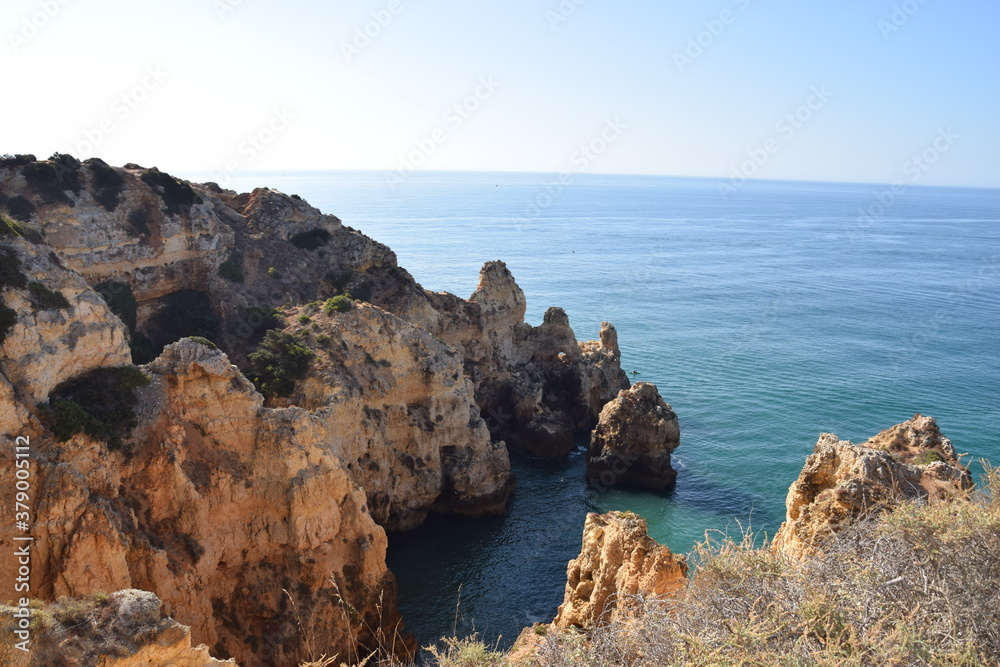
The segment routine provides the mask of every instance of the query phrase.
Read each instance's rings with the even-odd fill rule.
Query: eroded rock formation
[[[646,600],[669,595],[686,584],[687,565],[685,557],[674,554],[665,546],[659,544],[649,537],[645,520],[631,513],[612,512],[602,515],[591,513],[586,518],[580,555],[569,563],[564,599],[554,623],[556,627],[575,627],[589,628],[613,621],[617,616],[638,608],[640,596]]]
[[[502,261],[487,263],[471,300],[425,290],[400,268],[392,251],[296,198],[263,188],[242,195],[211,184],[189,184],[151,168],[62,161],[5,160],[0,166],[0,286],[5,310],[0,311],[0,432],[32,439],[32,596],[48,600],[135,588],[153,592],[217,657],[233,656],[245,664],[293,665],[313,646],[351,660],[360,646],[380,645],[404,656],[412,647],[400,628],[393,577],[385,567],[385,529],[410,529],[433,511],[475,516],[502,512],[513,489],[505,443],[547,456],[565,454],[628,380],[620,369],[616,332],[605,323],[597,341],[577,342],[563,310],[552,308],[537,328],[524,322],[524,295]],[[288,396],[262,396],[248,380],[251,352],[270,328],[282,330],[311,349],[310,367]],[[104,438],[102,421],[65,406],[99,373],[105,389],[132,360],[151,380],[128,395],[137,423],[120,422],[115,437]],[[13,591],[10,535],[0,535],[0,587]],[[363,301],[346,312],[328,314],[318,308],[323,299],[349,293]],[[12,508],[13,487],[3,486],[0,501]],[[13,470],[12,450],[3,449],[0,464]]]
[[[931,500],[947,499],[964,494],[973,487],[969,471],[960,464],[950,441],[942,435],[934,419],[918,414],[908,421],[889,428],[860,445],[841,440],[831,433],[821,435],[797,480],[791,485],[786,501],[786,519],[773,540],[773,549],[794,558],[804,559],[821,551],[824,543],[840,529],[864,516],[889,509],[900,500],[925,498]]]
[[[590,481],[603,487],[632,486],[658,490],[668,489],[674,485],[677,474],[671,465],[671,453],[679,446],[680,434],[677,416],[663,400],[653,384],[641,382],[626,390],[622,390],[614,400],[606,404],[592,433],[587,465],[587,476]]]
[[[346,463],[351,478],[367,492],[369,513],[390,530],[406,529],[421,524],[430,510],[473,517],[503,513],[513,484],[507,452],[503,443],[493,441],[474,401],[471,381],[463,374],[462,356],[426,331],[374,306],[359,303],[345,312],[326,312],[315,306],[289,311],[290,330],[318,352],[305,377],[298,384],[288,403],[309,409],[325,426],[323,438]],[[298,323],[303,316],[311,321]]]
[[[4,645],[0,652],[3,664],[9,667],[27,667],[31,665],[75,665],[79,667],[141,667],[158,666],[185,667],[237,667],[235,661],[214,659],[205,645],[192,647],[190,628],[173,620],[164,611],[162,602],[151,592],[129,589],[92,599],[62,599],[58,602],[39,605],[34,608],[35,617],[34,636],[28,643],[29,652],[13,649],[16,638],[3,628]],[[0,618],[6,626],[12,621],[16,609],[0,607]]]

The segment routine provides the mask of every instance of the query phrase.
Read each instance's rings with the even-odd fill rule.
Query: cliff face
[[[926,498],[933,501],[959,496],[971,490],[973,484],[968,470],[960,465],[950,441],[943,436],[933,418],[917,415],[913,419],[895,426],[858,445],[839,440],[832,434],[821,435],[797,480],[791,485],[786,501],[786,519],[773,540],[773,550],[800,559],[816,554],[837,531],[861,517],[889,509],[902,499]]]
[[[592,628],[612,621],[620,615],[638,608],[638,595],[647,600],[672,594],[686,584],[687,564],[684,557],[675,555],[666,547],[657,543],[648,536],[646,521],[635,515],[613,511],[605,516],[592,513],[587,516],[580,555],[568,564],[565,596],[554,623],[556,627]]]
[[[607,487],[619,485],[661,490],[673,486],[677,475],[671,464],[671,453],[679,446],[680,436],[678,420],[670,406],[664,402],[653,384],[641,382],[628,389],[621,391],[615,399],[604,406],[592,435],[588,453],[587,476],[592,482]]]
[[[507,452],[502,442],[493,441],[474,401],[471,381],[464,374],[460,354],[427,332],[377,307],[359,303],[345,312],[326,313],[316,306],[290,310],[288,320],[298,323],[288,329],[319,352],[304,379],[298,383],[288,403],[306,408],[324,425],[323,439],[346,463],[351,478],[367,492],[369,513],[389,529],[406,529],[420,524],[431,510],[475,517],[502,513],[513,485]]]
[[[252,386],[222,353],[187,339],[171,346],[147,369],[153,381],[139,390],[139,424],[134,433],[134,451],[112,451],[81,433],[62,445],[40,436],[35,460],[36,498],[32,581],[34,594],[43,599],[136,588],[154,592],[169,605],[173,615],[192,627],[194,639],[242,663],[293,664],[305,656],[295,612],[308,619],[316,642],[344,652],[353,651],[355,637],[371,646],[398,630],[394,580],[385,565],[386,534],[368,515],[364,492],[351,481],[338,456],[322,438],[323,424],[301,408],[268,409]],[[1,557],[9,572],[16,570],[6,553]],[[356,607],[358,614],[347,614],[345,605]],[[383,598],[381,610],[371,603]]]
[[[488,262],[472,300],[425,291],[397,263],[392,251],[299,200],[265,188],[242,194],[182,181],[132,164],[122,170],[94,161],[0,165],[0,285],[8,324],[0,338],[0,426],[5,435],[32,438],[32,595],[45,599],[135,588],[154,592],[178,621],[190,625],[193,640],[247,664],[294,664],[312,645],[353,658],[356,645],[388,647],[403,655],[412,648],[400,631],[393,577],[385,567],[385,532],[417,526],[431,511],[476,516],[503,512],[513,487],[504,441],[544,455],[561,455],[572,446],[574,432],[592,426],[604,404],[625,386],[614,329],[603,325],[599,340],[578,344],[563,311],[551,308],[539,328],[524,323],[524,295],[502,262]],[[309,368],[287,397],[262,397],[249,382],[249,353],[275,327],[311,349]],[[97,417],[65,409],[68,400],[112,390],[133,376],[115,371],[133,361],[151,378],[134,392],[135,424],[119,423],[125,404],[96,405]],[[343,313],[323,311],[315,301],[349,292],[366,300]],[[0,585],[12,591],[13,548],[3,532]],[[13,488],[3,487],[0,501],[13,508]],[[10,448],[0,451],[0,464],[13,468]],[[221,351],[184,337],[207,336]],[[271,314],[281,305],[285,321]]]

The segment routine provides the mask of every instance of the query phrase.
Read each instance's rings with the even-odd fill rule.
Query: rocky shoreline
[[[156,169],[55,156],[46,162],[19,155],[0,162],[5,324],[0,361],[0,428],[6,436],[31,438],[34,480],[32,598],[49,601],[138,588],[156,595],[171,616],[191,627],[192,641],[241,664],[295,664],[309,652],[293,610],[312,619],[311,641],[343,655],[381,645],[404,657],[414,649],[396,610],[395,582],[385,563],[386,532],[414,528],[432,512],[475,517],[502,513],[515,487],[506,447],[542,457],[565,456],[577,436],[596,426],[605,406],[628,387],[613,325],[603,324],[597,340],[578,343],[564,311],[551,307],[538,327],[524,322],[526,297],[503,262],[488,262],[470,299],[425,290],[400,266],[391,250],[294,197],[264,188],[243,194],[179,180]],[[2,549],[0,585],[13,591],[11,549]]]
[[[395,578],[386,563],[387,532],[412,530],[433,514],[479,517],[502,514],[516,488],[507,448],[542,458],[565,457],[582,434],[590,434],[586,478],[593,485],[667,490],[676,482],[670,454],[680,445],[680,419],[651,383],[631,384],[622,370],[616,329],[603,322],[596,340],[578,342],[564,310],[551,307],[538,327],[524,322],[526,297],[502,261],[487,262],[469,299],[425,290],[398,264],[392,251],[296,197],[265,188],[243,194],[176,179],[153,168],[21,156],[0,158],[0,429],[6,437],[30,440],[31,594],[35,664],[20,652],[0,653],[5,664],[200,665],[294,665],[323,652],[354,664],[374,651],[405,661],[416,649],[398,610]],[[787,496],[787,518],[768,548],[775,559],[803,563],[821,557],[842,531],[905,502],[949,502],[970,496],[972,478],[933,419],[919,415],[857,445],[823,434]],[[685,559],[649,538],[644,520],[626,512],[587,516],[579,557],[569,563],[564,600],[553,623],[526,629],[508,658],[531,662],[548,636],[630,622],[649,600],[670,600],[700,583]],[[0,587],[13,592],[18,563],[10,531],[0,537]],[[17,600],[0,609],[7,631],[16,626]],[[13,508],[16,488],[6,484],[0,501]],[[16,453],[5,447],[1,463],[13,471]]]

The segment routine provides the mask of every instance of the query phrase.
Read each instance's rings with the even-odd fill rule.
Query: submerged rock
[[[679,446],[680,436],[678,418],[669,405],[662,400],[654,384],[641,382],[618,394],[617,398],[605,405],[591,437],[586,474],[591,483],[604,487],[629,486],[658,490],[668,489],[674,485],[677,474],[671,465],[671,453]]]
[[[945,500],[966,494],[973,486],[970,472],[958,462],[952,443],[943,436],[934,419],[918,414],[908,421],[889,428],[861,444],[841,441],[833,434],[821,435],[798,478],[790,487],[786,501],[786,519],[775,536],[772,547],[775,551],[797,559],[803,559],[821,552],[824,544],[840,530],[861,518],[887,510],[900,501],[911,499]]]

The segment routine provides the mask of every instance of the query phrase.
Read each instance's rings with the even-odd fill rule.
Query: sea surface
[[[266,186],[293,193],[394,249],[400,262],[425,288],[470,296],[485,260],[504,259],[527,296],[527,321],[537,325],[548,306],[564,307],[579,340],[595,338],[603,319],[617,325],[625,367],[633,380],[653,381],[680,417],[681,447],[675,452],[676,490],[666,495],[617,491],[598,493],[584,484],[582,453],[555,463],[512,457],[519,487],[506,517],[474,521],[437,518],[414,532],[390,537],[389,565],[397,575],[405,623],[424,646],[446,635],[473,633],[506,647],[528,623],[552,619],[562,596],[567,561],[578,553],[585,515],[591,511],[632,510],[647,518],[651,535],[677,552],[686,552],[709,531],[736,534],[745,526],[772,535],[783,519],[785,494],[821,432],[859,441],[920,412],[934,417],[960,453],[1000,461],[1000,190],[910,187],[884,207],[886,185],[754,181],[723,198],[714,180],[656,177],[575,175],[564,185],[555,175],[423,172],[390,189],[382,172],[257,172],[236,174],[227,187],[243,190]],[[208,174],[179,174],[195,180],[219,180]]]

